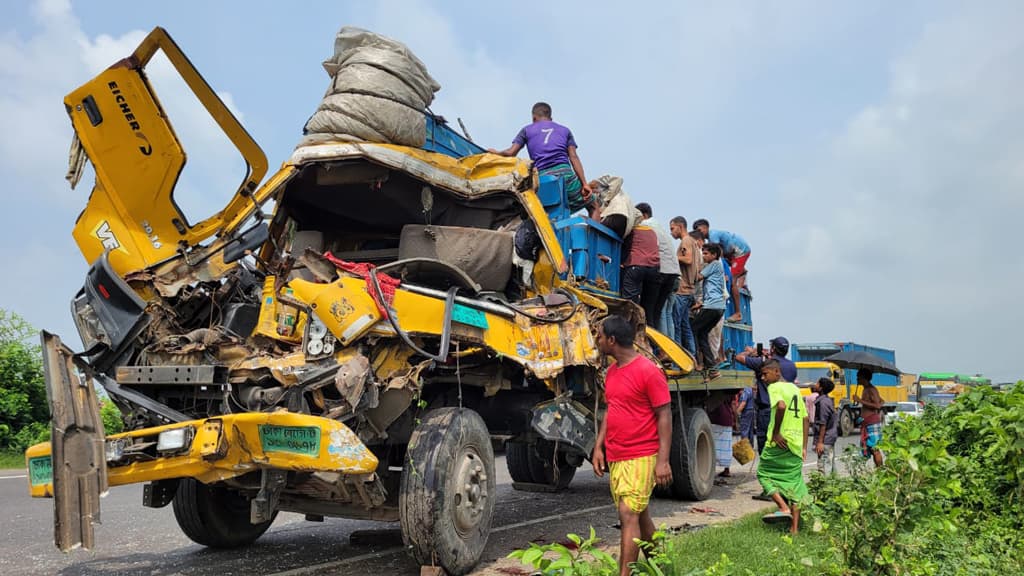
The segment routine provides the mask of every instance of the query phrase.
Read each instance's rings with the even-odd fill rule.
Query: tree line
[[[0,309],[0,451],[19,452],[34,444],[50,440],[50,413],[47,398],[38,331],[19,315],[8,310]],[[113,403],[105,401],[101,410],[107,434],[122,431],[120,415]]]

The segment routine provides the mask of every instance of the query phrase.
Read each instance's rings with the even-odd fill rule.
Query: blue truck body
[[[426,120],[426,140],[422,148],[429,151],[440,153],[457,158],[483,153],[485,149],[467,139],[450,127],[442,117],[429,114],[425,114]]]
[[[836,342],[832,343],[804,343],[791,345],[790,352],[791,360],[795,362],[810,361],[823,361],[826,357],[839,352],[850,351],[866,351],[892,363],[896,363],[894,350],[850,342]],[[872,383],[878,386],[899,386],[899,376],[879,373],[873,376]],[[847,383],[856,383],[856,369],[845,369],[845,376]]]

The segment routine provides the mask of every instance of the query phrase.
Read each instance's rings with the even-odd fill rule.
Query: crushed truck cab
[[[75,129],[69,178],[75,185],[87,161],[95,167],[96,183],[72,234],[91,267],[70,308],[85,350],[76,354],[51,334],[43,333],[44,365],[53,416],[51,443],[31,447],[26,454],[32,496],[55,498],[56,545],[63,550],[94,546],[92,524],[100,519],[100,496],[110,486],[145,482],[144,506],[172,505],[181,530],[198,544],[223,548],[251,544],[269,527],[278,511],[401,522],[404,540],[416,559],[462,575],[477,563],[487,540],[496,497],[492,440],[505,441],[508,469],[517,489],[563,490],[591,453],[603,404],[603,377],[608,362],[597,350],[594,335],[600,321],[613,312],[644,326],[641,307],[618,298],[616,270],[604,269],[622,241],[592,221],[569,217],[558,179],[541,180],[530,162],[488,154],[431,116],[423,148],[338,139],[303,145],[268,177],[264,155],[167,34],[158,28],[129,56],[70,94],[64,102]],[[174,202],[175,181],[187,157],[145,74],[145,64],[161,50],[247,161],[248,170],[230,202],[218,212],[190,224]],[[673,394],[673,483],[665,496],[706,499],[713,481],[713,443],[707,413],[749,383],[749,373],[731,372],[709,384],[692,375],[694,359],[665,336],[646,326],[637,340],[641,353],[664,368]],[[106,436],[99,415],[97,387],[120,409],[126,432]],[[526,267],[514,254],[515,233],[527,223],[539,244],[536,260]]]

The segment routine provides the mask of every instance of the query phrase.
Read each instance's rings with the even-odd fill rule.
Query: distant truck
[[[867,351],[895,364],[895,350],[886,349],[849,342],[828,343],[793,344],[790,350],[791,358],[796,365],[798,373],[798,381],[801,387],[809,390],[809,386],[820,378],[825,377],[832,379],[836,386],[832,396],[839,411],[839,431],[842,436],[852,434],[856,428],[856,421],[860,414],[860,404],[853,402],[853,397],[862,393],[857,384],[855,369],[843,369],[832,363],[823,361],[826,357],[845,351]],[[872,382],[878,388],[883,401],[888,404],[908,401],[910,391],[902,384],[899,376],[877,373],[872,377]]]
[[[991,380],[980,375],[973,376],[948,372],[935,372],[931,373],[921,373],[916,381],[914,393],[918,402],[943,406],[947,405],[953,402],[957,396],[967,391],[973,386],[991,386]]]

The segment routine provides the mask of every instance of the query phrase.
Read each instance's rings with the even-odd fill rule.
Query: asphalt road
[[[302,574],[419,574],[419,568],[403,548],[397,524],[326,518],[324,522],[308,522],[299,514],[281,513],[267,534],[249,548],[229,551],[210,550],[194,544],[179,531],[170,506],[156,510],[142,507],[142,485],[115,487],[101,503],[103,525],[96,526],[96,550],[76,550],[64,555],[54,548],[52,536],[52,499],[29,499],[24,471],[0,469],[0,575],[104,576],[108,575],[155,576],[186,575],[250,575],[296,576]],[[531,541],[561,541],[569,532],[584,533],[592,525],[606,541],[617,542],[616,519],[605,480],[595,477],[587,464],[579,470],[568,491],[558,494],[538,494],[512,490],[503,455],[496,460],[498,499],[492,531],[482,563],[490,562]],[[652,514],[657,518],[670,518],[693,503],[658,500],[652,502]],[[720,508],[732,498],[749,503],[749,489],[741,493],[735,486],[716,487],[712,497],[718,499]],[[376,531],[370,535],[352,534],[369,530]],[[841,446],[854,440],[843,439]]]

